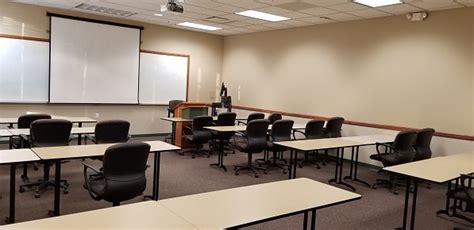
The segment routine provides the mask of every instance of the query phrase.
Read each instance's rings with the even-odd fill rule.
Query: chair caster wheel
[[[287,172],[285,171],[283,171],[283,174],[287,174]]]
[[[254,177],[257,178],[260,176],[256,174],[255,173]]]
[[[377,189],[377,187],[378,186],[374,185],[370,188],[375,189]]]
[[[321,167],[319,166],[317,166],[317,169],[321,169]]]
[[[19,190],[20,193],[24,193],[25,191],[26,190],[22,187],[20,187]]]
[[[299,165],[299,168],[303,168],[303,165]]]
[[[265,175],[268,174],[266,171],[263,172]]]
[[[38,171],[38,167],[35,166],[34,169],[34,171]]]
[[[64,190],[63,193],[64,194],[68,194],[68,190]]]
[[[36,193],[35,196],[35,198],[40,198],[40,194]]]
[[[192,159],[195,159],[195,156],[192,156]]]
[[[240,174],[238,173],[234,173],[236,176]]]
[[[54,213],[54,211],[50,210],[48,210],[48,216],[52,217],[55,216]]]

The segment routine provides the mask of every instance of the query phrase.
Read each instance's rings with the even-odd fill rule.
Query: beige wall
[[[144,26],[146,30],[142,31],[142,49],[165,52],[187,54],[191,55],[189,87],[189,101],[213,102],[216,89],[216,78],[220,78],[222,70],[223,37],[219,36],[142,23],[99,16],[66,11],[7,2],[0,0],[0,34],[18,35],[45,38],[49,38],[47,31],[49,27],[49,17],[46,16],[46,11],[51,12],[97,19]],[[61,115],[82,116],[89,116],[95,118],[97,114],[99,119],[105,119],[120,118],[130,120],[132,124],[132,133],[139,134],[167,132],[170,128],[168,123],[160,121],[159,117],[166,116],[166,106],[133,106],[111,105],[38,105],[0,104],[0,116],[17,116],[27,111],[38,111]]]
[[[412,23],[400,16],[321,25],[241,35],[229,36],[224,39],[224,53],[223,78],[228,86],[235,103],[239,105],[324,116],[342,115],[349,120],[413,127],[433,127],[439,131],[461,134],[473,135],[474,74],[473,69],[473,8],[433,12],[425,22]]]

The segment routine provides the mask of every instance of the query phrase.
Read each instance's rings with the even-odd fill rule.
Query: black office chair
[[[122,143],[111,146],[106,150],[103,159],[103,163],[102,170],[98,170],[88,165],[83,163],[84,167],[84,176],[86,188],[91,196],[94,200],[104,200],[113,203],[113,206],[119,206],[121,202],[134,198],[143,194],[146,187],[146,177],[145,172],[147,167],[146,165],[150,150],[150,145],[141,142],[135,143]],[[88,170],[94,171],[89,175]]]
[[[202,127],[211,126],[213,126],[213,118],[209,116],[199,116],[194,118],[192,124],[192,128],[185,126],[184,125],[185,129],[191,129],[192,133],[191,135],[184,135],[184,138],[195,145],[196,147],[195,149],[182,152],[181,154],[184,154],[186,152],[191,152],[192,156],[192,158],[195,158],[195,154],[197,153],[201,153],[206,154],[208,158],[210,155],[210,151],[203,151],[202,148],[204,144],[209,142],[210,141],[212,137],[212,132],[209,130]]]
[[[129,132],[130,126],[130,122],[123,120],[105,120],[103,121],[98,121],[95,127],[94,135],[86,135],[86,140],[89,139],[94,143],[98,144],[109,143],[116,143],[127,142],[130,138]]]
[[[323,131],[324,135],[324,138],[335,138],[343,136],[341,134],[342,126],[344,122],[344,118],[340,117],[332,117],[326,122],[326,126]],[[328,156],[328,151],[330,150],[325,150],[324,153],[324,157],[322,161],[322,165],[326,165],[326,163]]]
[[[237,121],[239,125],[241,124],[245,125],[249,123],[250,121],[260,119],[264,119],[265,115],[262,113],[252,113],[248,115],[246,122],[242,121]]]
[[[215,149],[219,149],[220,151],[219,146],[223,148],[228,147],[229,149],[230,141],[231,138],[234,134],[234,132],[223,132],[211,131],[212,135],[212,139],[214,144]],[[233,126],[235,125],[236,117],[236,113],[230,112],[223,112],[225,113],[221,113],[217,116],[217,120],[214,124],[214,125],[219,126]],[[217,144],[217,141],[219,141],[220,145]]]
[[[289,148],[274,144],[274,142],[288,141],[291,140],[292,129],[293,127],[294,121],[290,120],[278,120],[273,123],[270,133],[269,138],[267,142],[267,146],[266,150],[273,153],[273,157],[269,161],[265,162],[266,170],[273,168],[277,168],[282,169],[284,174],[286,174],[286,169],[284,166],[288,167],[288,165],[279,163],[279,160],[284,157],[282,156],[283,152]],[[281,153],[281,156],[278,156],[277,153]]]
[[[171,117],[171,114],[174,118],[175,113],[174,115],[174,111],[176,107],[176,106],[185,101],[181,100],[171,100],[169,101],[168,112],[168,117]]]
[[[293,133],[293,138],[296,139],[296,133],[298,133],[302,134],[305,138],[306,139],[317,139],[324,138],[324,127],[325,121],[321,120],[311,120],[307,122],[307,123],[304,131],[298,130],[294,130]],[[314,154],[310,154],[313,152],[305,152],[304,158],[303,158],[299,164],[299,167],[302,168],[304,164],[312,164],[316,165],[317,168],[320,169],[320,166],[318,161],[317,160],[317,150]],[[314,155],[315,154],[315,156],[311,156]]]
[[[69,145],[72,126],[71,122],[67,120],[57,119],[40,119],[42,120],[37,120],[31,123],[29,141],[31,147],[40,147],[63,146]],[[53,162],[49,161],[40,161],[43,165],[44,169],[43,179],[33,183],[28,183],[20,186],[20,192],[24,192],[25,188],[37,187],[35,191],[35,197],[39,198],[41,193],[43,192],[50,186],[55,187],[54,181],[49,181],[50,168]],[[68,184],[66,180],[61,180],[61,187],[64,193],[68,193]]]
[[[455,202],[455,204],[451,207],[452,211],[451,217],[459,218],[468,222],[474,225],[474,220],[464,215],[458,213],[458,211],[462,211],[467,212],[474,213],[474,187],[472,187],[474,180],[474,172],[469,174],[461,174],[460,183],[456,188],[451,190],[447,192],[447,199],[453,199],[461,202]],[[462,207],[462,203],[465,203],[465,208]]]
[[[42,119],[51,119],[51,116],[47,114],[27,114],[20,116],[18,119],[17,128],[21,129],[26,128],[30,128],[31,123],[34,121]],[[10,145],[14,148],[30,148],[29,143],[27,139],[26,140],[20,136],[15,136],[10,139]],[[23,173],[21,177],[24,183],[28,183],[29,181],[27,169],[28,169],[28,163],[24,163],[23,166]],[[38,169],[36,165],[36,163],[33,164],[35,164],[34,169],[36,170]],[[14,127],[9,127],[12,128]]]
[[[265,119],[257,119],[259,120],[254,120],[248,123],[246,129],[246,133],[237,132],[234,138],[234,145],[239,151],[244,152],[248,154],[248,161],[247,165],[239,166],[234,166],[235,175],[239,175],[240,171],[245,170],[253,173],[255,177],[258,177],[258,174],[256,170],[262,170],[266,175],[266,169],[262,167],[258,166],[254,166],[252,163],[252,155],[255,153],[259,153],[267,148],[267,133],[270,122]]]
[[[382,162],[383,166],[387,167],[407,163],[413,161],[416,153],[413,147],[416,137],[417,133],[414,131],[400,131],[397,135],[393,143],[391,144],[380,143],[376,143],[377,154],[370,155],[370,159]],[[377,179],[377,182],[372,186],[374,189],[380,186],[387,186],[392,189],[393,194],[398,194],[397,185],[393,174],[390,174],[390,180],[381,179]],[[380,147],[385,147],[385,151],[381,151]]]
[[[270,124],[273,124],[275,121],[283,119],[282,118],[282,114],[278,113],[273,113],[269,115],[267,119],[270,121]]]

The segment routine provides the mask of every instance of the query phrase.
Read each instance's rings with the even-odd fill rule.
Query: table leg
[[[292,171],[293,166],[292,168],[293,160],[293,149],[290,149],[290,157],[288,167],[288,179],[292,179],[293,169]]]
[[[54,205],[53,216],[59,216],[60,214],[60,189],[61,171],[61,160],[56,160],[55,165],[55,179],[54,198]]]
[[[171,140],[171,144],[173,144],[174,146],[175,142],[175,135],[176,123],[174,122],[172,122],[172,131],[171,136],[172,134]]]
[[[81,145],[82,139],[82,135],[80,134],[78,134],[78,145]],[[82,127],[82,122],[79,122],[78,125],[78,127]]]
[[[9,210],[9,216],[6,220],[7,223],[14,223],[15,221],[15,200],[16,193],[15,195],[16,179],[16,164],[14,163],[13,162],[10,166],[10,191]]]
[[[291,178],[295,179],[296,177],[297,164],[297,160],[298,150],[294,150],[294,158],[292,166],[293,166],[293,172],[292,176],[294,176]]]
[[[307,229],[308,225],[307,227],[308,217],[308,211],[305,211],[304,214],[303,229],[306,230],[307,230]]]
[[[223,140],[219,140],[219,146],[220,150],[218,154],[218,162],[216,163],[210,164],[211,168],[213,166],[217,166],[218,168],[222,168],[225,172],[227,171],[226,167],[223,163],[224,153],[224,144]]]
[[[154,168],[153,187],[153,198],[154,200],[158,200],[159,198],[159,188],[160,170],[160,166],[161,152],[155,152],[154,159]]]
[[[314,209],[312,210],[311,225],[311,230],[315,230],[316,226],[316,209]]]
[[[412,206],[411,221],[410,228],[411,230],[415,229],[414,224],[415,226],[416,209],[417,194],[418,190],[418,181],[415,177],[413,180],[413,182],[414,186],[412,202]]]
[[[362,180],[357,177],[358,171],[358,164],[359,150],[359,146],[356,146],[352,147],[352,156],[355,156],[354,163],[352,157],[351,158],[351,171],[350,176],[348,176],[344,177],[344,180],[350,179],[350,180],[361,183],[367,186],[367,187],[371,187],[371,185],[365,181]],[[354,164],[354,168],[352,168],[352,164]]]
[[[448,197],[446,197],[446,203],[445,210],[438,210],[436,213],[437,215],[444,214],[448,216],[451,216],[449,212],[450,206],[450,200],[452,200]],[[448,184],[447,192],[449,192],[450,191],[452,187],[452,183],[451,182],[453,181],[449,181]]]
[[[328,182],[330,183],[334,183],[339,184],[345,186],[354,191],[356,191],[356,190],[353,186],[348,184],[343,181],[342,180],[342,173],[344,157],[344,148],[337,148],[336,151],[336,165],[335,176],[334,178],[329,180]]]
[[[404,210],[403,221],[403,225],[401,228],[397,228],[400,229],[405,230],[407,225],[408,209],[409,201],[410,191],[411,177],[407,177],[406,180],[406,184],[405,199]]]

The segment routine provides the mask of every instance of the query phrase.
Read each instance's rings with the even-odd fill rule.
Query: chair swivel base
[[[24,193],[26,191],[25,188],[25,187],[29,189],[33,187],[37,187],[35,190],[35,198],[39,198],[43,192],[45,192],[50,186],[54,188],[56,186],[55,185],[54,181],[51,181],[42,179],[38,181],[37,182],[25,184],[20,186],[19,191],[20,193]],[[65,194],[68,194],[68,190],[69,184],[66,180],[61,180],[60,182],[60,186],[63,190],[64,195]]]
[[[257,172],[257,170],[259,170],[263,171],[264,174],[267,174],[266,169],[262,167],[250,165],[247,165],[243,166],[234,166],[234,173],[235,175],[239,175],[240,173],[240,171],[248,171],[253,173],[254,175],[254,177],[258,178],[259,176]]]
[[[190,150],[185,150],[180,152],[180,153],[178,154],[183,155],[186,153],[191,153],[191,157],[194,159],[196,158],[196,154],[201,154],[207,157],[208,158],[210,158],[210,151],[199,149],[198,150],[194,149],[188,149]]]
[[[372,186],[373,189],[376,189],[380,187],[385,187],[390,188],[393,194],[398,195],[398,193],[399,193],[397,189],[398,185],[394,182],[390,180],[382,179],[376,179],[376,184],[375,182]]]

